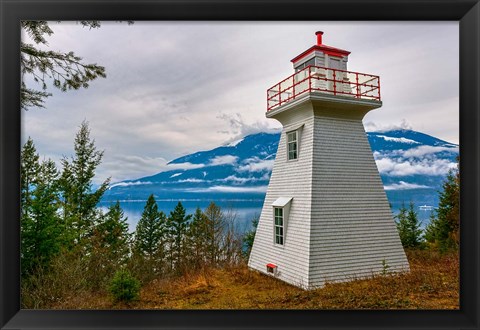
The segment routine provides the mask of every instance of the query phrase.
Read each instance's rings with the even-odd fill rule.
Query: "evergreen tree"
[[[429,224],[426,228],[426,238],[431,247],[438,250],[443,253],[456,248],[457,246],[452,236],[452,229],[451,225],[446,218],[443,218],[432,216]]]
[[[142,282],[147,283],[164,271],[166,235],[166,216],[163,212],[159,211],[153,194],[148,198],[141,217],[136,227],[133,252],[129,267],[133,272]]]
[[[118,201],[109,207],[107,213],[100,218],[100,222],[95,226],[94,235],[95,240],[97,240],[97,246],[101,249],[103,254],[117,267],[124,266],[130,252],[129,251],[132,233],[129,233],[128,218],[124,216],[124,212],[121,207]]]
[[[459,234],[460,224],[460,173],[458,169],[458,162],[457,167],[449,172],[443,186],[443,191],[440,193],[439,204],[437,211],[438,218],[441,222],[445,222],[445,225],[448,229],[448,237],[445,242],[446,247],[458,248],[460,236]],[[456,161],[460,161],[458,157]]]
[[[425,231],[425,240],[432,245],[433,245],[436,240],[437,228],[438,227],[437,220],[435,216],[435,212],[433,211],[432,211],[429,218],[429,224],[426,226]]]
[[[208,218],[204,214],[200,208],[197,208],[194,214],[191,222],[188,228],[187,233],[187,239],[189,264],[193,267],[200,268],[206,265],[207,259],[207,249]]]
[[[21,257],[21,270],[23,275],[30,273],[35,266],[36,235],[35,235],[36,225],[32,215],[32,206],[33,192],[38,181],[38,176],[40,167],[39,160],[39,156],[36,150],[33,140],[29,137],[27,141],[23,146],[21,152],[21,164],[20,162],[21,180],[21,245],[20,249]]]
[[[178,271],[182,266],[183,259],[185,248],[185,242],[189,221],[192,216],[190,215],[186,215],[186,210],[180,201],[176,206],[173,211],[171,211],[167,221],[168,231],[170,239],[170,244],[169,248],[172,268],[177,268]]]
[[[401,241],[404,248],[406,243],[407,245],[408,235],[408,230],[407,213],[407,209],[403,201],[402,204],[397,215],[394,217],[399,235]]]
[[[34,181],[35,185],[31,187],[31,199],[27,216],[22,217],[21,226],[21,236],[22,274],[30,274],[40,267],[47,267],[51,259],[60,251],[61,245],[60,237],[63,229],[60,223],[58,215],[58,188],[57,184],[58,174],[55,164],[52,160],[48,160],[42,162],[38,167],[37,177]]]
[[[418,220],[418,215],[415,211],[414,203],[410,201],[409,208],[407,214],[407,218],[409,231],[409,235],[410,247],[415,248],[420,248],[423,244],[423,232],[421,228],[421,223],[419,219]]]
[[[117,270],[125,266],[130,255],[129,251],[131,234],[129,233],[127,220],[121,207],[119,202],[109,207],[107,213],[102,215],[95,226],[93,234],[89,239],[90,248],[87,265],[88,271],[87,279],[90,287],[98,289],[105,286]]]
[[[459,212],[460,183],[460,175],[457,163],[457,168],[450,171],[449,172],[443,185],[443,189],[439,194],[439,205],[436,211],[436,218],[432,215],[430,224],[427,227],[427,241],[433,246],[437,248],[442,252],[459,248],[459,238],[460,216]],[[458,156],[456,161],[459,161]]]
[[[27,87],[24,79],[22,79],[21,90],[21,109],[27,109],[30,107],[43,107],[44,99],[52,95],[46,92],[48,80],[52,80],[53,86],[63,91],[71,89],[88,88],[89,82],[99,77],[106,78],[105,68],[96,64],[87,64],[82,62],[82,58],[76,55],[72,52],[60,52],[49,50],[40,49],[38,45],[43,47],[48,46],[46,37],[52,35],[53,31],[49,26],[47,21],[35,21],[21,20],[20,23],[22,28],[31,38],[35,44],[20,43],[20,59],[22,76],[28,75],[32,76],[34,81],[41,84],[41,90],[32,89]],[[81,21],[81,26],[92,28],[96,28],[101,25],[98,21]]]
[[[32,139],[29,137],[27,141],[22,148],[21,155],[21,197],[22,217],[27,218],[31,211],[31,207],[32,199],[31,192],[37,182],[37,178],[40,166],[39,161],[39,157]]]
[[[63,170],[60,180],[60,187],[62,194],[64,218],[65,224],[72,228],[72,235],[68,238],[78,242],[83,238],[91,234],[98,212],[96,206],[107,189],[110,179],[104,181],[97,190],[93,191],[92,181],[95,175],[95,171],[97,167],[101,162],[103,156],[103,152],[96,149],[94,140],[91,140],[88,123],[84,121],[81,125],[75,139],[74,145],[75,155],[70,160],[65,158],[62,160]]]
[[[166,216],[163,212],[159,211],[153,194],[151,194],[148,199],[141,217],[136,227],[134,247],[136,253],[138,253],[147,258],[152,259],[163,252],[163,247],[164,241]]]
[[[402,245],[407,248],[417,248],[422,246],[422,231],[420,228],[421,224],[414,209],[414,205],[413,202],[410,202],[408,211],[403,202],[396,219],[397,227]]]

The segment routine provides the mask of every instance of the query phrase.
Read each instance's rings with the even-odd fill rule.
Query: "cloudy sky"
[[[40,154],[57,161],[73,154],[73,139],[82,121],[88,121],[98,148],[105,151],[103,162],[97,172],[96,183],[112,176],[112,182],[142,177],[160,172],[168,161],[193,152],[210,149],[228,143],[251,133],[278,129],[280,125],[274,120],[265,118],[267,89],[293,73],[290,60],[316,43],[315,31],[324,31],[323,43],[350,51],[348,70],[380,75],[383,107],[370,112],[363,120],[367,130],[383,130],[395,127],[410,128],[456,144],[459,139],[459,85],[458,22],[452,22],[184,22],[135,22],[132,26],[125,23],[103,22],[101,28],[91,30],[73,22],[51,23],[53,35],[48,38],[48,48],[58,51],[73,51],[87,63],[96,63],[106,67],[107,78],[94,80],[88,89],[64,92],[48,87],[53,96],[46,101],[45,109],[34,108],[22,112],[22,139],[32,137]],[[27,76],[26,81],[30,87],[39,88]],[[23,41],[30,42],[24,33]]]

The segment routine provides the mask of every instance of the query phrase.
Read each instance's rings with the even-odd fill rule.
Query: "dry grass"
[[[249,270],[244,266],[220,270],[216,269],[206,270],[171,280],[155,280],[143,287],[140,299],[130,304],[116,303],[102,293],[81,294],[59,304],[54,308],[71,309],[189,309],[459,309],[459,257],[455,254],[442,256],[430,251],[407,251],[411,272],[407,274],[378,276],[372,279],[326,285],[321,289],[305,291],[270,277]]]

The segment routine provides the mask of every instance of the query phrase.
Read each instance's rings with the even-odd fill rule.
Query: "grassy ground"
[[[58,304],[55,308],[70,309],[238,309],[459,309],[459,260],[456,254],[441,256],[430,251],[407,251],[411,272],[407,274],[379,276],[371,279],[335,284],[328,284],[323,288],[310,291],[305,291],[275,279],[249,270],[244,266],[220,270],[214,269],[189,275],[169,281],[155,280],[142,288],[140,299],[130,304],[114,303],[111,298],[101,293],[88,293],[77,295],[68,300]]]

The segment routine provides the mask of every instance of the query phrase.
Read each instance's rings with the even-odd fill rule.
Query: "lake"
[[[263,200],[219,200],[214,202],[225,212],[230,209],[235,212],[235,220],[239,231],[243,232],[252,228],[251,220],[260,215],[263,205]],[[129,229],[133,232],[140,218],[146,202],[145,200],[140,200],[136,201],[119,201],[126,217],[128,217]],[[197,200],[182,200],[181,203],[186,209],[187,214],[193,214],[197,207],[205,211],[211,201]],[[159,209],[167,215],[174,209],[179,200],[158,200],[157,203]],[[423,229],[429,222],[429,218],[432,211],[420,209],[416,204],[415,209],[418,219],[421,221]],[[98,206],[104,210],[110,205],[114,202],[100,202]],[[392,205],[393,209],[393,214],[397,214],[400,205]]]
[[[252,228],[251,222],[255,217],[259,217],[263,204],[263,200],[220,200],[213,202],[222,208],[222,211],[226,212],[231,209],[235,215],[236,226],[239,231],[243,232]],[[139,201],[120,201],[120,205],[123,210],[126,217],[128,217],[129,228],[131,232],[133,232],[141,216],[147,201],[137,200]],[[194,214],[194,213],[198,207],[204,211],[210,203],[210,201],[196,200],[181,200],[182,205],[185,207],[187,214]],[[163,212],[168,216],[178,203],[178,200],[157,200],[158,209]],[[99,207],[105,211],[108,206],[114,204],[113,202],[99,202]]]

